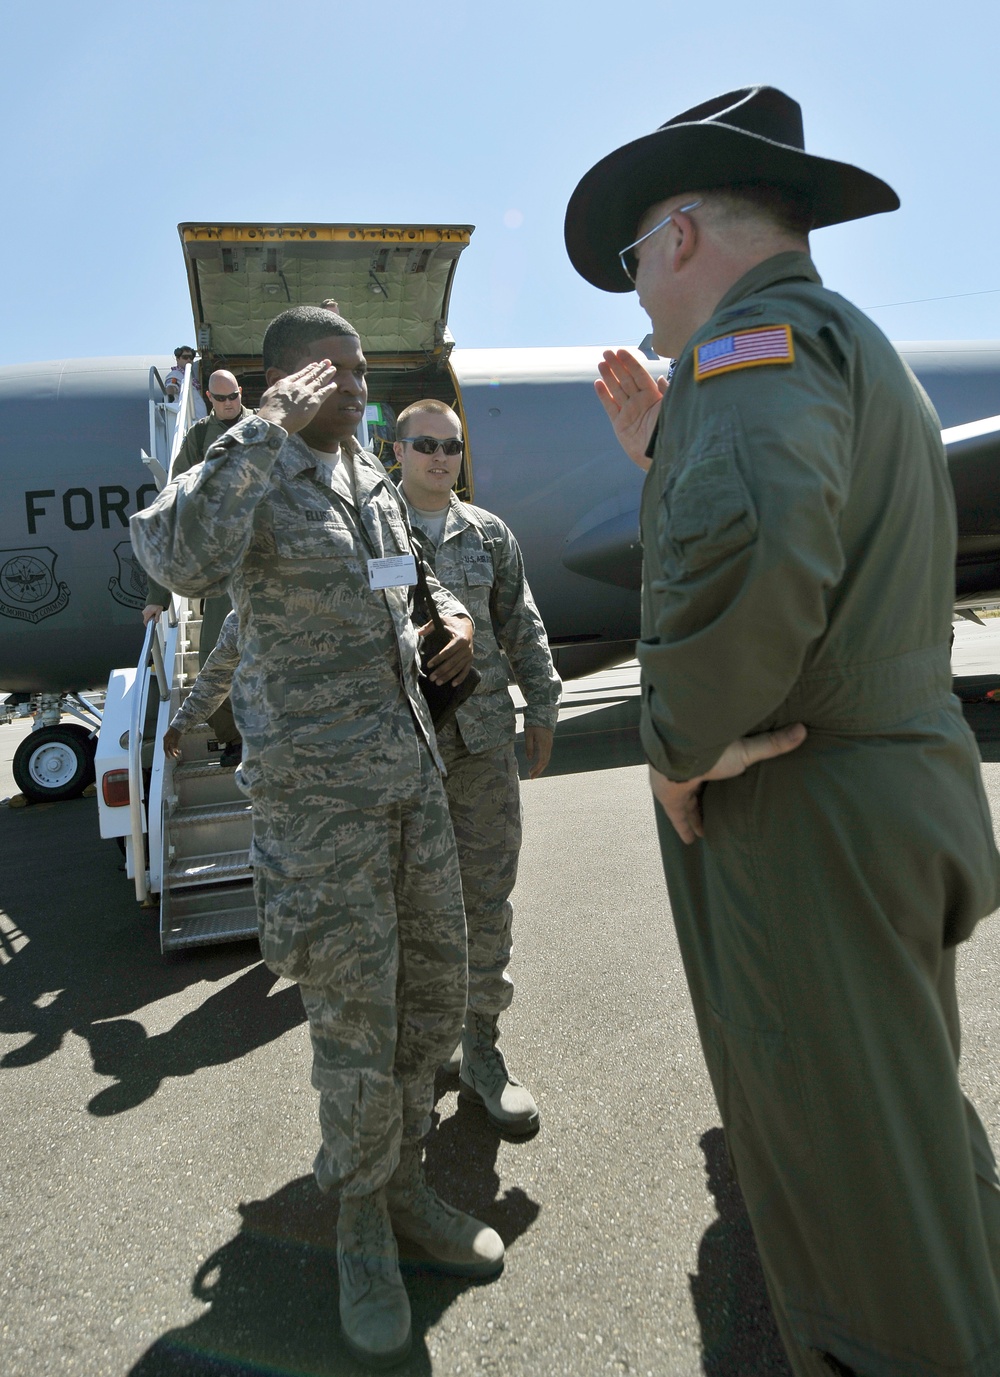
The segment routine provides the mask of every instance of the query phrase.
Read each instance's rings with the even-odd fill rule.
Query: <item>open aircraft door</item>
[[[340,314],[357,328],[369,366],[369,405],[363,439],[391,468],[395,415],[412,401],[433,396],[462,411],[461,396],[449,362],[454,342],[446,324],[456,265],[472,234],[474,226],[379,226],[340,224],[183,224],[178,227],[185,257],[199,350],[206,376],[213,366],[225,366],[240,379],[247,405],[255,405],[265,387],[261,355],[264,332],[272,319],[287,307],[336,301]],[[472,496],[471,466],[468,454],[459,492]]]

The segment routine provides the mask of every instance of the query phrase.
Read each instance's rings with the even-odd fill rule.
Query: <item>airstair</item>
[[[159,622],[147,625],[142,654],[135,671],[115,671],[109,684],[112,712],[98,748],[102,835],[124,835],[128,874],[134,879],[137,899],[146,907],[159,906],[160,945],[163,952],[257,936],[257,926],[249,854],[252,825],[250,801],[237,786],[234,768],[220,764],[220,746],[205,723],[182,736],[180,758],[167,757],[162,738],[198,672],[201,620],[200,601],[175,595]],[[162,381],[154,368],[150,376],[150,453],[142,456],[160,489],[164,486],[194,412],[189,366],[176,410],[164,398]],[[110,821],[109,814],[128,803],[128,830]],[[114,749],[127,758],[127,771],[111,768]],[[113,738],[127,716],[128,730]]]

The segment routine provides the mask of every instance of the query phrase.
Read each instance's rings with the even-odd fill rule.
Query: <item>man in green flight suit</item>
[[[868,1377],[979,1377],[1000,1372],[1000,1186],[985,1130],[959,1090],[955,947],[1000,900],[1000,868],[973,739],[950,692],[949,637],[954,582],[955,512],[936,414],[893,348],[864,314],[823,287],[807,251],[809,230],[898,207],[892,188],[858,168],[805,153],[799,106],[781,91],[750,87],[707,102],[604,158],[579,183],[567,208],[566,244],[577,271],[605,291],[638,290],[659,354],[677,360],[669,390],[626,351],[606,354],[597,391],[627,452],[648,474],[643,492],[642,727],[668,889],[702,1044],[784,1342],[797,1375],[848,1371]]]

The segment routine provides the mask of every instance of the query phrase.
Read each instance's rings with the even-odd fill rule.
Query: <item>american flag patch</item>
[[[699,381],[728,371],[770,364],[790,364],[794,362],[794,350],[790,324],[755,328],[722,336],[698,346],[695,352],[695,380]]]

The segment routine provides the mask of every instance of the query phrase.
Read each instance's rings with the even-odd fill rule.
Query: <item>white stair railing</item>
[[[135,888],[138,902],[145,902],[152,889],[159,890],[165,866],[162,851],[162,805],[165,764],[161,740],[169,720],[171,684],[176,674],[175,659],[185,648],[187,602],[173,595],[166,610],[166,627],[159,618],[148,623],[133,684],[128,749],[130,832]],[[155,367],[149,369],[150,454],[141,455],[160,491],[167,483],[188,428],[196,420],[193,380],[197,359],[185,368],[177,406],[166,401],[163,381]],[[150,788],[148,800],[142,761],[145,728],[151,687],[155,681],[158,697]],[[150,860],[147,864],[147,834]]]

